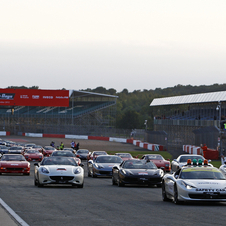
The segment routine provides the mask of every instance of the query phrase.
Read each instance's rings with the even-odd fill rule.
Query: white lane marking
[[[26,222],[15,213],[0,197],[0,203],[8,212],[21,226],[29,226]]]

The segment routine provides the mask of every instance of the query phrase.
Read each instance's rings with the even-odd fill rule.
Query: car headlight
[[[182,181],[181,180],[181,184],[187,189],[191,189],[196,188],[195,186],[187,184],[186,182]]]
[[[99,168],[99,169],[104,167],[100,165],[99,165],[95,163],[95,165],[94,163],[95,168]]]
[[[41,169],[42,174],[43,173],[44,173],[48,174],[49,172],[49,170],[47,168],[43,167]]]
[[[74,170],[74,174],[78,174],[81,173],[81,169],[80,168],[77,168]]]
[[[164,176],[164,172],[165,171],[161,170],[160,169],[159,174],[162,178]]]

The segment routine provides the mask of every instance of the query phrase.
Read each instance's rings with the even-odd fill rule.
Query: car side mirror
[[[39,163],[34,163],[34,167],[35,166],[39,167]]]
[[[79,166],[84,167],[84,164],[82,163],[80,163]]]
[[[175,175],[175,178],[178,179],[178,175]]]

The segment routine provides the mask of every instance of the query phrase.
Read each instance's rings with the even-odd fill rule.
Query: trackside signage
[[[47,106],[64,107],[68,107],[69,105],[69,90],[50,90],[30,89],[0,89],[0,105],[21,106]]]

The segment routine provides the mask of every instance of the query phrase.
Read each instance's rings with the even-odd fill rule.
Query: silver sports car
[[[76,186],[80,188],[83,188],[84,180],[84,169],[76,163],[76,162],[73,158],[67,157],[52,156],[50,157],[45,157],[42,161],[41,163],[34,163],[35,167],[34,182],[35,186],[42,187],[43,185],[54,184],[71,184],[72,186]]]
[[[163,201],[167,201],[171,199],[173,200],[175,204],[179,204],[185,201],[212,201],[217,202],[226,201],[226,177],[222,174],[220,170],[214,167],[201,165],[194,166],[186,166],[180,169],[173,174],[167,174],[163,177],[162,184],[162,197]]]
[[[98,155],[94,160],[90,160],[87,162],[88,174],[89,178],[91,175],[92,177],[103,176],[112,176],[112,170],[113,166],[118,165],[123,161],[119,156],[111,155]]]
[[[173,160],[171,163],[171,172],[175,172],[182,167],[187,164],[187,160],[190,159],[191,159],[192,162],[195,158],[198,161],[200,158],[203,162],[205,159],[202,155],[184,154],[179,156],[178,157],[178,158]],[[210,159],[209,162],[211,161]],[[212,166],[211,163],[210,165]]]

